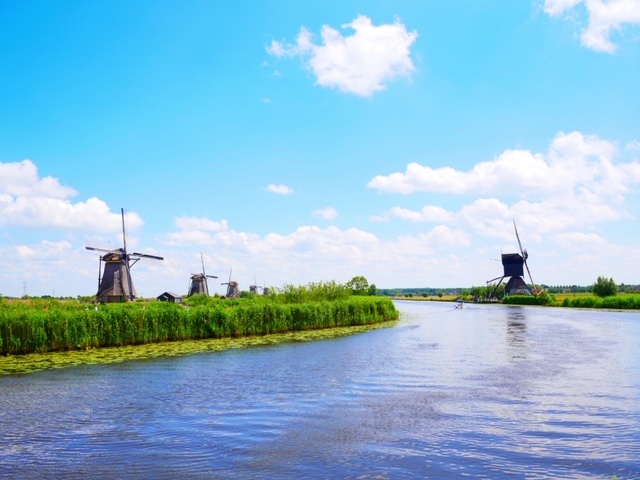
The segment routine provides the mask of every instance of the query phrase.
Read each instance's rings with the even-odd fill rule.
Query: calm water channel
[[[0,377],[0,478],[210,479],[223,478],[350,478],[583,478],[622,479],[640,478],[640,314],[563,309],[470,305],[461,310],[438,302],[397,302],[403,318],[396,326],[333,339],[272,345],[98,366],[81,366]]]

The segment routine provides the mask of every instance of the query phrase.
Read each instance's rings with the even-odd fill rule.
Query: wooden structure
[[[164,260],[163,257],[136,252],[129,254],[126,247],[126,240],[124,214],[124,210],[121,208],[122,223],[123,247],[113,250],[99,248],[87,246],[85,248],[92,251],[107,252],[99,257],[98,290],[96,294],[97,300],[102,303],[124,302],[133,301],[137,294],[131,278],[131,267],[142,258],[149,258],[159,260]],[[102,265],[104,262],[104,272],[102,272]]]

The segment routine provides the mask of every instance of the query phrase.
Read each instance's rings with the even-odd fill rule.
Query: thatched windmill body
[[[107,252],[99,257],[98,290],[96,294],[97,299],[102,303],[125,302],[134,300],[137,294],[131,278],[131,267],[142,258],[149,258],[157,260],[164,260],[163,257],[136,252],[129,254],[126,247],[126,238],[124,216],[124,209],[121,209],[122,221],[123,247],[117,249],[111,250],[87,246],[85,248],[89,250],[101,252]],[[102,270],[102,264],[104,261],[104,273]]]
[[[257,283],[255,279],[254,280],[254,284],[249,287],[250,292],[251,292],[257,295],[258,293],[259,295],[259,290],[263,290],[264,287],[257,285]]]
[[[489,297],[492,297],[505,278],[509,278],[505,287],[505,295],[524,294],[531,295],[532,291],[523,279],[524,275],[524,269],[526,268],[531,284],[535,291],[535,285],[532,279],[530,271],[527,263],[528,253],[522,246],[515,222],[513,219],[514,229],[521,253],[510,253],[502,254],[503,275],[488,281],[487,284],[499,280],[490,292]]]
[[[190,284],[188,294],[190,296],[198,294],[209,295],[209,291],[207,282],[207,278],[219,278],[216,276],[206,274],[204,264],[202,253],[201,252],[202,273],[196,274],[191,274]]]
[[[231,280],[232,269],[230,269],[230,273],[228,282],[224,282],[220,284],[223,285],[227,285],[226,297],[229,298],[237,298],[239,295],[239,286],[238,282],[234,281]]]

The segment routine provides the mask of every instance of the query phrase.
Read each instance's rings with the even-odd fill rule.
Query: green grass
[[[538,296],[516,295],[505,297],[503,303],[508,304],[531,305],[546,305],[559,307],[580,308],[611,309],[619,309],[623,310],[632,309],[640,309],[640,294],[621,294],[605,297],[599,297],[591,293],[565,293],[561,294],[548,294],[544,297]]]
[[[286,303],[275,294],[272,298],[257,297],[229,300],[224,300],[212,297],[195,301],[196,306],[175,304],[155,301],[100,305],[98,309],[72,301],[42,300],[4,300],[0,302],[0,354],[9,355],[86,349],[203,339],[239,338],[272,334],[372,324],[397,319],[399,315],[391,299],[384,297],[346,296],[335,300],[307,301],[300,303]]]

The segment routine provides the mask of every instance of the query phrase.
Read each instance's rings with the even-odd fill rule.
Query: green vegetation
[[[374,284],[370,285],[365,277],[361,276],[356,276],[345,285],[347,289],[349,289],[353,295],[376,295],[377,288]]]
[[[604,297],[613,296],[618,293],[618,287],[614,281],[613,278],[607,279],[604,277],[599,276],[596,282],[593,286],[593,293],[600,297]]]
[[[335,338],[359,333],[374,329],[386,328],[396,324],[395,320],[367,325],[283,333],[248,337],[176,341],[114,347],[96,348],[85,350],[68,350],[55,352],[0,356],[0,375],[9,374],[25,374],[49,368],[59,368],[77,365],[96,364],[105,364],[162,357],[185,355],[196,353],[221,351],[231,349],[275,344],[285,342],[301,342]]]
[[[393,298],[402,299],[439,301],[453,302],[460,299],[466,302],[492,302],[513,305],[536,305],[562,307],[588,308],[627,309],[640,309],[640,288],[636,285],[616,285],[613,280],[599,277],[597,282],[593,285],[583,287],[577,286],[565,286],[551,287],[543,285],[544,290],[536,295],[512,295],[504,296],[503,285],[497,292],[497,298],[492,300],[486,299],[491,288],[483,286],[474,286],[469,289],[458,288],[446,289],[416,289],[415,293],[408,289],[396,289],[397,293]],[[604,289],[600,290],[598,285],[602,285]],[[387,290],[379,290],[381,294]],[[625,292],[623,293],[609,293],[612,292]]]
[[[578,296],[574,298],[564,298],[560,304],[562,307],[587,308],[623,309],[640,309],[640,294],[623,294],[614,296],[598,297],[593,295],[589,296]]]
[[[505,296],[502,300],[502,304],[519,305],[554,305],[556,302],[556,296],[547,292],[543,291],[543,292],[536,295],[511,295]]]
[[[60,301],[54,299],[0,300],[0,354],[21,354],[144,344],[191,339],[237,338],[289,332],[371,324],[398,319],[398,313],[390,298],[371,296],[353,295],[348,287],[331,282],[298,287],[288,286],[275,290],[272,295],[233,299],[199,296],[188,298],[184,305],[155,301],[100,305],[96,307],[75,301]]]

